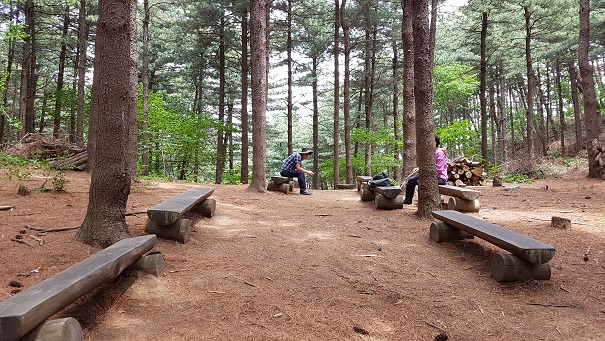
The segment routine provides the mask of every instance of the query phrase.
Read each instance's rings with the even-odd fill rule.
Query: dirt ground
[[[523,184],[505,184],[505,188],[520,187],[512,191],[490,186],[479,187],[481,211],[473,215],[552,245],[558,250],[552,261],[552,280],[499,283],[490,277],[489,264],[493,253],[503,251],[479,239],[438,244],[429,239],[429,222],[415,218],[416,204],[392,211],[377,211],[371,203],[360,201],[357,190],[316,191],[312,196],[279,193],[257,194],[245,192],[245,186],[205,185],[215,188],[216,214],[212,219],[190,214],[194,226],[191,240],[186,244],[160,239],[154,249],[162,253],[167,266],[161,278],[141,273],[125,274],[60,312],[57,316],[74,316],[82,326],[87,340],[433,340],[442,333],[450,340],[602,340],[605,329],[605,182],[585,178],[585,169]],[[12,210],[0,211],[0,300],[49,277],[98,251],[74,241],[75,230],[47,233],[41,246],[23,225],[45,228],[76,227],[84,220],[88,197],[89,175],[81,172],[67,172],[66,193],[32,191],[28,196],[16,195],[19,182],[32,190],[43,186],[45,174],[33,171],[34,177],[20,181],[0,175],[0,205],[15,206]],[[126,217],[132,236],[145,234],[146,209],[194,185],[174,182],[144,181],[134,184],[126,211],[139,214]],[[551,216],[567,217],[573,222],[571,230],[551,228]],[[31,246],[9,240],[20,234]],[[9,285],[11,281],[21,283],[21,289]]]

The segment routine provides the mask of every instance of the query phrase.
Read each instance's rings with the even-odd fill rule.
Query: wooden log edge
[[[84,340],[81,326],[77,320],[71,317],[61,319],[49,320],[41,324],[36,328],[21,338],[20,341],[82,341]]]

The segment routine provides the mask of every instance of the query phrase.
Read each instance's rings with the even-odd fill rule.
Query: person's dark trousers
[[[295,177],[298,179],[298,183],[300,188],[300,191],[303,192],[306,190],[306,184],[305,175],[303,172],[296,170],[286,170],[280,172],[280,175],[286,177]]]
[[[406,190],[405,197],[403,204],[411,204],[414,195],[415,189],[418,184],[418,178],[419,177],[415,176],[408,179],[406,186]],[[445,185],[446,183],[444,180],[438,177],[438,185]]]

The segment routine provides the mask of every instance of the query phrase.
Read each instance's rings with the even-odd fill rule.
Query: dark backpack
[[[387,174],[385,173],[387,172],[382,171],[373,176],[373,180],[378,180],[388,178]]]
[[[381,178],[383,179],[374,180],[370,180],[367,184],[371,187],[381,187],[392,186],[393,184],[393,182],[388,178]]]

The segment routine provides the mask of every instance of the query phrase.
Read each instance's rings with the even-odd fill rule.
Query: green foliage
[[[478,77],[473,67],[474,66],[452,62],[451,63],[436,65],[433,70],[433,109],[443,114],[451,114],[465,109],[468,105],[469,98],[471,98],[477,90],[479,85]]]
[[[481,150],[480,135],[476,127],[467,120],[460,120],[462,121],[457,121],[444,128],[436,129],[436,134],[440,137],[442,145],[447,147],[447,154],[449,159],[459,156],[465,156],[476,161],[481,161]]]
[[[237,168],[232,168],[234,169],[227,169],[223,174],[222,181],[223,179],[223,184],[240,185],[242,184],[240,175],[241,173],[241,169]],[[251,173],[250,176],[251,178]]]
[[[15,156],[10,154],[0,153],[0,168],[8,168],[14,166],[26,166],[28,165],[30,161],[23,157],[19,156]]]
[[[512,183],[532,183],[533,181],[530,177],[524,174],[512,174],[503,178],[503,182]]]

